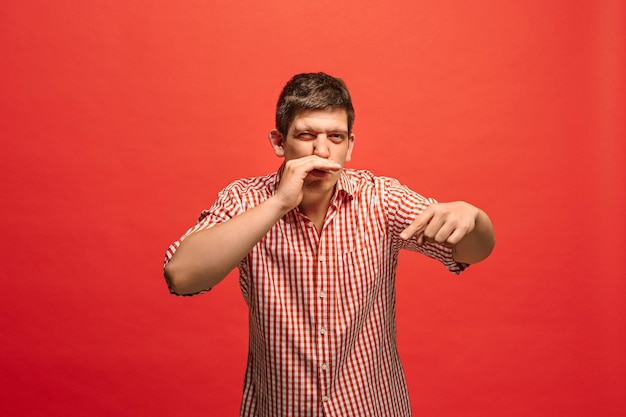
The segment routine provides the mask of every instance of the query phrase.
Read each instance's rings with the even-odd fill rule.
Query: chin
[[[306,179],[304,183],[304,187],[311,190],[326,190],[334,188],[337,181],[336,179],[328,175],[320,177],[310,176]]]

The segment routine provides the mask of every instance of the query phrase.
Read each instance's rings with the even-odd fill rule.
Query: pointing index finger
[[[400,237],[401,239],[406,240],[416,235],[421,235],[425,230],[432,216],[431,212],[427,209],[417,215],[411,224],[401,232]]]

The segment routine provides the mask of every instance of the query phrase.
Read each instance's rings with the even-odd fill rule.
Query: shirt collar
[[[347,174],[344,167],[341,172],[340,176],[337,182],[335,195],[333,199],[341,195],[343,197],[347,199],[352,199],[354,195],[354,185]]]

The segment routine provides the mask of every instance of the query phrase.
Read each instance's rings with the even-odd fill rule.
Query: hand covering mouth
[[[330,171],[326,170],[318,169],[313,169],[310,173],[317,176],[321,176],[326,174],[330,174]]]

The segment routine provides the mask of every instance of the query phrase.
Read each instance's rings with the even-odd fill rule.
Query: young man
[[[439,260],[455,274],[487,257],[495,244],[491,221],[483,211],[465,202],[437,203],[418,194],[390,178],[376,176],[365,170],[343,169],[344,163],[350,160],[355,141],[352,131],[354,116],[350,95],[342,80],[320,73],[295,75],[287,84],[279,97],[275,128],[268,137],[276,155],[285,159],[278,171],[266,176],[235,181],[221,192],[216,202],[180,240],[171,245],[166,254],[165,274],[171,293],[189,295],[209,290],[237,266],[240,271],[240,286],[249,309],[249,353],[241,410],[241,416],[331,416],[409,416],[411,412],[407,389],[396,346],[395,321],[395,272],[400,248],[416,251]]]

